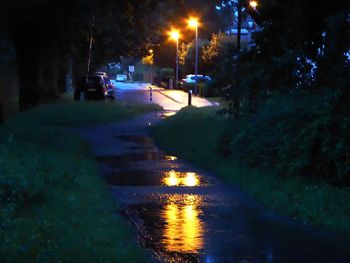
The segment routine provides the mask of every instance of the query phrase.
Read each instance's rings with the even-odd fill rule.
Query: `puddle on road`
[[[104,177],[106,183],[110,185],[123,186],[149,186],[160,185],[159,183],[160,179],[158,173],[151,170],[122,170],[124,171],[107,173]]]
[[[199,175],[193,172],[179,172],[172,170],[164,173],[164,177],[162,179],[162,183],[167,186],[185,186],[192,187],[201,185],[201,181]]]
[[[206,180],[200,175],[194,172],[182,172],[173,170],[167,171],[148,170],[138,169],[123,170],[106,173],[104,176],[106,183],[111,185],[126,186],[157,186],[162,185],[172,187],[191,187],[208,185],[210,183]]]
[[[162,153],[158,151],[145,151],[147,152],[137,153],[129,153],[121,155],[117,155],[99,156],[95,157],[96,161],[100,163],[103,163],[108,164],[113,168],[120,168],[127,165],[128,166],[133,162],[150,161],[154,161],[167,160],[168,158],[167,156]]]
[[[269,263],[279,262],[288,263],[341,263],[350,262],[350,255],[346,239],[338,239],[313,232],[305,227],[273,217],[267,217],[254,209],[243,206],[232,206],[226,203],[209,204],[203,195],[191,194],[172,194],[153,202],[128,206],[128,215],[138,230],[140,241],[146,248],[152,251],[155,258],[161,262],[206,262]]]
[[[203,212],[200,207],[203,198],[199,195],[188,194],[182,195],[176,194],[171,196],[162,204],[135,205],[130,208],[137,213],[139,217],[143,220],[145,229],[147,234],[143,235],[141,238],[146,247],[156,252],[159,261],[166,262],[198,262],[198,253],[204,248],[204,236],[205,226],[201,216]]]
[[[220,197],[221,192],[200,186],[212,185],[212,179],[204,174],[177,160],[176,156],[168,156],[158,150],[149,137],[141,135],[121,135],[115,137],[122,145],[127,153],[122,155],[99,156],[95,158],[101,165],[106,182],[111,185],[128,186],[164,186],[151,188],[149,192],[141,187],[129,188],[123,188],[122,198],[129,199],[137,195],[137,202],[125,203],[126,212],[130,221],[134,223],[141,241],[145,247],[153,251],[153,255],[161,262],[205,262],[270,263],[274,262],[293,263],[327,263],[332,262],[341,263],[350,262],[350,256],[347,251],[349,242],[315,235],[299,225],[294,225],[279,218],[269,217],[245,200],[242,205],[238,195]],[[161,189],[162,193],[153,193]]]

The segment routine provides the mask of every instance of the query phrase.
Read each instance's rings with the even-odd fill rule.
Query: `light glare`
[[[255,9],[256,8],[258,4],[257,1],[250,1],[250,3],[249,3],[251,7]]]
[[[171,30],[169,33],[169,34],[171,38],[172,39],[177,41],[179,39],[180,35],[180,34],[178,30]]]
[[[190,18],[188,22],[189,26],[193,28],[197,28],[199,24],[198,19],[196,18]]]

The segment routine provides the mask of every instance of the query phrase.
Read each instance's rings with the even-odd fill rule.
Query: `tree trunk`
[[[74,89],[74,99],[75,101],[79,101],[80,97],[80,94],[82,86],[81,83],[83,78],[86,78],[86,71],[85,62],[87,62],[78,56],[80,55],[76,55],[74,58],[72,66],[72,73],[73,73],[72,77]]]
[[[58,94],[58,80],[59,60],[58,56],[55,51],[46,45],[41,49],[39,58],[38,73],[38,83],[40,94],[41,99],[49,99],[56,98]]]
[[[67,67],[65,73],[65,92],[68,94],[72,94],[74,90],[73,83],[73,61],[70,57],[67,62]]]
[[[38,104],[39,100],[38,83],[38,64],[37,47],[35,37],[28,32],[19,31],[15,33],[14,37],[14,41],[16,53],[17,64],[19,79],[19,109],[23,111]]]
[[[1,126],[4,122],[3,107],[4,109],[3,104],[3,100],[4,102],[3,95],[3,89],[4,85],[2,81],[0,79],[0,124]]]
[[[233,113],[234,119],[238,120],[240,117],[240,97],[241,96],[237,95],[235,97],[234,95],[233,102]]]

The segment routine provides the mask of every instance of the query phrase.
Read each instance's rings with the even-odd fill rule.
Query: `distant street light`
[[[151,74],[150,78],[150,82],[152,86],[153,84],[153,70],[152,66],[154,62],[152,61],[152,63],[150,65],[150,76]],[[152,59],[153,61],[153,56],[154,52],[153,49],[149,49],[149,53],[152,57]]]
[[[256,8],[258,5],[257,1],[250,1],[249,4],[253,9],[257,9]]]
[[[195,94],[197,94],[197,84],[198,66],[198,30],[199,22],[197,18],[191,18],[188,20],[188,24],[190,27],[195,29]]]
[[[169,33],[171,38],[171,39],[175,41],[176,43],[176,73],[175,86],[176,90],[178,86],[178,78],[179,58],[178,60],[179,55],[178,48],[179,44],[179,40],[180,34],[178,30],[173,30]]]

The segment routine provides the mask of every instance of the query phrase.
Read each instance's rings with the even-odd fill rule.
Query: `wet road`
[[[311,263],[332,262],[350,262],[349,241],[339,237],[312,229],[266,211],[248,196],[236,188],[227,185],[210,174],[159,150],[148,135],[148,128],[172,112],[150,114],[118,124],[112,124],[76,130],[89,141],[100,165],[100,172],[106,182],[110,187],[112,195],[121,205],[121,212],[134,226],[140,243],[151,251],[151,260],[157,262],[229,262],[248,263],[273,262],[292,263],[303,262]]]
[[[184,107],[188,105],[188,94],[182,91],[178,90],[169,90],[149,85],[151,84],[135,83],[128,83],[116,82],[116,96],[117,100],[128,102],[145,103],[150,103],[150,91],[149,87],[152,87],[152,103],[158,104],[166,110],[179,110]],[[205,99],[196,96],[192,96],[192,105],[197,107],[210,106],[212,104]]]

